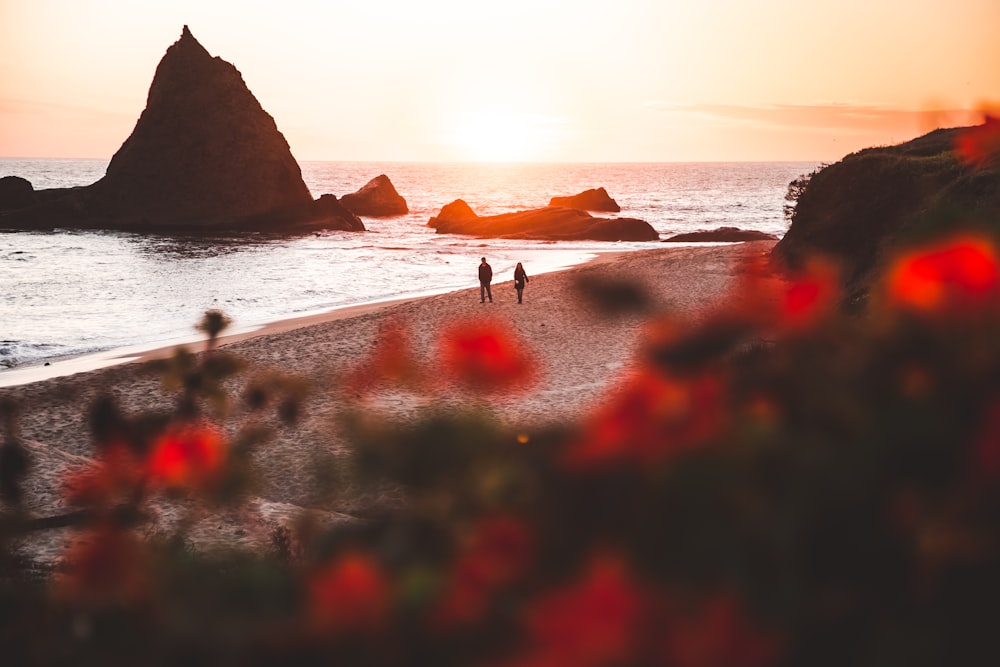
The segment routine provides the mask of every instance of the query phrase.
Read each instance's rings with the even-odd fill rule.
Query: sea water
[[[251,234],[235,238],[199,238],[104,231],[0,232],[0,381],[4,370],[82,354],[189,336],[205,310],[218,309],[229,315],[238,331],[273,321],[356,304],[449,291],[477,285],[477,267],[482,256],[489,259],[497,282],[510,279],[517,261],[532,275],[582,263],[600,252],[664,247],[660,242],[556,242],[484,239],[435,233],[426,223],[445,205],[461,197],[480,215],[543,207],[555,195],[570,195],[602,185],[623,209],[619,216],[645,219],[665,238],[677,233],[730,226],[782,235],[788,226],[783,211],[788,182],[818,166],[811,163],[472,164],[302,162],[303,177],[313,195],[351,193],[379,174],[386,174],[409,205],[409,215],[386,219],[363,218],[368,232],[318,232],[283,239]],[[107,160],[51,159],[0,159],[0,176],[15,175],[28,179],[36,189],[88,185],[103,177]]]

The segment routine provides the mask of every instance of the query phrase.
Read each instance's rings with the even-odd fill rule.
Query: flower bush
[[[481,395],[520,386],[535,375],[530,351],[497,324],[455,325],[442,333],[435,363],[417,364],[403,326],[385,331],[370,357],[345,376],[360,398],[343,407],[341,426],[352,436],[357,479],[396,485],[406,493],[404,507],[326,532],[307,525],[276,535],[273,554],[193,554],[182,540],[142,540],[145,503],[160,493],[202,503],[242,503],[254,449],[269,436],[256,422],[228,423],[226,382],[245,368],[213,347],[200,357],[183,353],[158,368],[179,396],[172,414],[129,416],[108,400],[92,408],[97,463],[67,481],[67,502],[77,509],[58,524],[75,526],[81,537],[55,582],[20,577],[10,557],[0,590],[0,645],[9,664],[175,664],[656,665],[690,667],[992,664],[1000,569],[1000,260],[994,239],[965,233],[901,252],[872,290],[867,314],[846,314],[838,308],[836,267],[817,261],[782,283],[753,270],[717,311],[691,322],[656,316],[630,373],[579,423],[527,430],[498,422],[478,403],[464,411],[433,412],[403,423],[365,417],[364,395],[386,386],[394,391],[437,392],[442,377]],[[4,552],[23,535],[51,526],[19,511],[20,488],[32,473],[9,426],[0,461],[6,505],[0,538]],[[249,384],[244,398],[252,413],[274,408],[286,423],[299,414],[300,383],[270,380]]]

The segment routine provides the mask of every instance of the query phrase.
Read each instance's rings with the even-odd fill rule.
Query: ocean
[[[364,218],[368,232],[326,232],[279,239],[258,235],[209,239],[98,231],[0,232],[0,387],[5,372],[85,354],[192,336],[195,324],[207,309],[220,309],[232,319],[234,331],[246,331],[280,319],[328,311],[343,306],[437,293],[476,286],[479,257],[487,256],[498,282],[511,279],[516,262],[522,262],[529,276],[578,264],[600,252],[664,247],[660,242],[554,242],[483,239],[435,233],[426,223],[446,204],[461,197],[480,215],[542,207],[556,195],[569,195],[603,185],[623,209],[619,216],[645,219],[665,238],[676,233],[730,226],[782,235],[787,227],[783,209],[788,182],[818,167],[811,162],[578,164],[458,164],[301,161],[303,176],[313,195],[351,193],[379,174],[386,174],[411,208],[408,215],[390,219]],[[87,185],[103,177],[107,160],[0,158],[0,176],[15,175],[28,179],[36,189]]]

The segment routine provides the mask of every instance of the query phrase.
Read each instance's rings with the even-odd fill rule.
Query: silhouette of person
[[[493,273],[492,268],[487,262],[485,257],[483,257],[479,266],[479,276],[481,291],[481,303],[485,303],[486,296],[488,296],[490,302],[493,303],[491,288],[491,282]]]
[[[518,262],[514,272],[514,286],[517,292],[518,305],[522,303],[522,295],[525,284],[530,281],[520,261]]]

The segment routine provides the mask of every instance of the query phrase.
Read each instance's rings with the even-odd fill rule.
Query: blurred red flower
[[[642,621],[647,603],[640,584],[633,579],[624,560],[617,556],[601,555],[595,557],[579,580],[544,596],[531,605],[526,616],[527,654],[514,662],[518,667],[539,666],[555,666],[578,667],[605,665],[634,664],[642,649],[644,627]]]
[[[63,486],[64,497],[71,505],[106,508],[118,503],[133,501],[135,493],[143,480],[143,469],[141,463],[125,443],[112,442],[105,445],[98,459],[84,469],[67,476]]]
[[[56,580],[55,596],[70,603],[91,606],[132,606],[143,601],[150,593],[150,560],[145,546],[137,541],[130,532],[111,524],[103,524],[80,535],[78,542],[67,551],[64,560],[65,573]]]
[[[803,269],[791,275],[782,292],[779,304],[779,321],[786,329],[799,330],[810,329],[835,312],[841,297],[839,270],[831,263],[815,259]]]
[[[887,276],[886,290],[891,303],[905,310],[927,314],[938,314],[962,312],[976,312],[988,302],[996,300],[1000,283],[1000,265],[995,245],[987,239],[973,236],[959,236],[935,245],[905,254],[894,263]]]
[[[632,461],[642,464],[659,463],[703,446],[723,427],[727,417],[724,401],[724,384],[717,375],[706,373],[680,379],[671,378],[644,368],[627,381],[624,387],[604,405],[597,408],[584,424],[582,437],[571,445],[567,453],[566,462],[572,468],[585,468],[613,461]]]
[[[501,587],[509,585],[527,572],[534,557],[534,536],[523,522],[511,516],[499,516],[483,519],[477,524],[467,539],[446,585],[442,601],[433,615],[432,624],[441,628],[480,620],[486,611],[491,598]]]
[[[348,377],[348,385],[356,391],[363,392],[386,383],[393,385],[410,386],[417,386],[423,378],[423,371],[413,355],[409,329],[403,322],[391,322],[380,331],[374,346],[367,359],[358,366]]]
[[[959,159],[966,164],[976,167],[985,166],[1000,157],[1000,118],[987,115],[982,125],[968,128],[964,130],[955,138],[955,150]]]
[[[147,462],[147,468],[151,485],[175,489],[188,488],[203,488],[210,485],[219,478],[227,458],[226,444],[220,432],[214,427],[204,424],[176,424],[171,426],[153,442]]]
[[[769,327],[775,324],[786,330],[800,331],[813,328],[829,316],[835,313],[841,298],[841,277],[838,265],[832,259],[816,256],[809,259],[801,268],[794,270],[787,269],[780,273],[774,271],[768,260],[758,258],[747,264],[739,274],[740,279],[733,293],[723,305],[725,318]]]
[[[693,613],[670,613],[667,625],[664,664],[676,667],[761,667],[775,663],[781,653],[781,641],[775,636],[758,632],[742,612],[734,595],[721,594],[698,605]]]
[[[446,329],[441,335],[440,352],[443,369],[446,375],[464,385],[485,393],[496,393],[514,390],[524,386],[534,379],[536,368],[531,356],[522,344],[509,329],[497,323],[486,321],[461,323]]]
[[[322,632],[348,633],[353,632],[375,632],[384,627],[390,611],[390,585],[382,569],[372,555],[359,551],[349,551],[337,557],[309,577],[307,581],[307,611],[310,624],[313,629]]]

